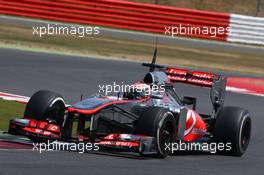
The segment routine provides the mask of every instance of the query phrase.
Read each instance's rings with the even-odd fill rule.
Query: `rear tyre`
[[[216,119],[214,131],[214,140],[218,143],[230,144],[231,148],[229,150],[221,151],[220,153],[227,155],[238,156],[242,156],[245,152],[248,146],[250,140],[251,130],[251,119],[248,111],[241,108],[235,107],[223,107],[219,112]]]
[[[53,122],[60,125],[63,123],[65,110],[65,103],[63,98],[58,94],[54,92],[48,91],[38,91],[32,96],[27,104],[24,115],[25,118],[27,118],[44,121]]]
[[[169,144],[175,141],[175,134],[176,120],[172,113],[167,109],[166,108],[158,107],[147,107],[145,108],[144,108],[140,117],[136,123],[135,132],[137,134],[141,134],[151,136],[156,138],[157,142],[157,153],[158,151],[157,157],[164,158],[170,154],[170,150],[166,149],[166,144]]]

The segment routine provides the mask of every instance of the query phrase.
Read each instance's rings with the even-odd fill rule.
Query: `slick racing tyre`
[[[248,111],[241,108],[235,107],[223,107],[219,112],[216,119],[214,131],[214,140],[218,143],[230,144],[231,143],[230,147],[232,147],[228,150],[223,151],[219,152],[226,155],[238,156],[242,156],[245,152],[248,146],[250,140],[251,130],[251,119]]]
[[[58,94],[54,92],[48,91],[38,91],[32,96],[27,104],[24,115],[25,118],[30,118],[32,119],[53,122],[60,125],[63,123],[65,110],[65,103],[63,98]]]
[[[157,157],[162,158],[164,158],[169,155],[171,151],[167,149],[166,148],[166,144],[172,143],[175,139],[176,121],[175,117],[173,115],[168,109],[160,107],[156,107],[150,106],[152,107],[148,107],[144,108],[140,117],[137,121],[136,123],[135,132],[137,134],[141,134],[151,136],[155,138],[156,138],[157,144],[156,146],[157,150]]]

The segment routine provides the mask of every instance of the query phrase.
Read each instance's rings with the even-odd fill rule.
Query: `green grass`
[[[253,16],[256,14],[256,10],[257,0],[159,0],[159,4],[163,5],[174,6],[182,8],[188,8],[202,10],[216,11],[218,12],[235,13],[240,14]],[[156,0],[127,0],[130,1],[140,2],[147,3],[152,3]],[[264,2],[262,2],[261,7],[261,11],[260,16],[264,16]]]
[[[18,117],[22,117],[25,109],[25,105],[23,104],[11,101],[7,101],[3,100],[0,99],[0,131],[6,131],[8,130],[9,122],[10,119]]]
[[[93,57],[116,58],[122,60],[130,60],[143,62],[145,61],[149,61],[153,54],[153,42],[146,42],[116,38],[100,36],[92,36],[81,38],[74,36],[67,36],[67,37],[59,35],[40,37],[32,35],[32,28],[24,27],[13,25],[8,25],[0,24],[0,47],[12,47],[26,49],[45,50],[53,53],[54,51],[66,54],[74,54]],[[213,50],[197,48],[190,46],[182,46],[179,44],[159,44],[158,58],[158,62],[162,64],[166,64],[182,66],[188,66],[192,67],[226,71],[243,72],[243,73],[264,74],[264,66],[263,55],[247,54],[236,52],[217,50]]]

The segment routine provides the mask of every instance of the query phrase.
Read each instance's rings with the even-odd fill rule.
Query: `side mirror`
[[[195,111],[196,107],[196,100],[197,102],[196,98],[192,97],[184,97],[182,101],[184,105],[193,105],[193,108]]]

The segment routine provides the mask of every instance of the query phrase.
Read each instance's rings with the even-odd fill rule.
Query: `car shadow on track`
[[[86,152],[89,154],[101,155],[106,156],[116,157],[130,159],[145,160],[162,159],[157,157],[156,157],[153,155],[149,155],[141,156],[137,153],[123,152],[117,152],[106,150],[108,151],[104,151]],[[190,156],[210,156],[219,155],[217,154],[213,154],[209,152],[197,151],[180,151],[182,152],[177,152],[173,154],[172,154],[168,157]]]

